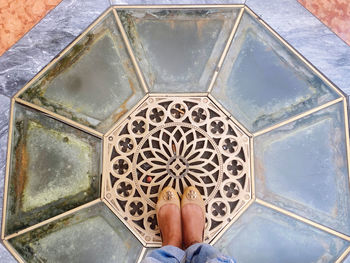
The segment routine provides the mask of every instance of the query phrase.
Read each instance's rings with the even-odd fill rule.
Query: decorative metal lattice
[[[161,241],[157,224],[155,209],[158,193],[166,186],[173,186],[181,197],[185,187],[192,185],[198,188],[204,198],[206,206],[206,219],[205,240],[209,241],[228,223],[232,220],[242,206],[249,201],[251,197],[250,180],[249,139],[239,128],[206,97],[151,97],[140,106],[107,137],[107,153],[109,164],[104,176],[105,197],[130,227],[140,234],[146,243],[157,244]]]

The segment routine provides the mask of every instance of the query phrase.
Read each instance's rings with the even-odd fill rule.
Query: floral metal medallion
[[[108,135],[106,143],[107,153],[103,160],[110,160],[103,177],[106,198],[112,205],[115,212],[127,222],[147,243],[156,244],[161,243],[159,231],[156,221],[155,208],[159,193],[165,186],[172,186],[181,196],[187,186],[195,186],[203,196],[207,209],[206,219],[205,240],[210,241],[237,213],[251,199],[249,137],[206,96],[195,96],[181,97],[175,96],[151,96],[135,110]]]

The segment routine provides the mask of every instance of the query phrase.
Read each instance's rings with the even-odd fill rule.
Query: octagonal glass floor
[[[205,240],[240,262],[340,262],[350,250],[349,140],[347,102],[343,94],[316,69],[248,8],[242,5],[205,7],[114,7],[108,10],[49,64],[15,96],[12,103],[8,160],[5,189],[2,240],[19,262],[140,262],[147,251],[159,246],[161,242],[154,209],[158,193],[167,185],[173,186],[180,196],[186,186],[193,185],[199,189],[206,202],[206,223]]]

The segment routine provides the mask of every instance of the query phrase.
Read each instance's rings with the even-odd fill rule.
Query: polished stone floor
[[[292,54],[254,18],[244,14],[236,36],[224,62],[211,91],[216,105],[239,122],[241,127],[254,137],[256,200],[216,243],[219,248],[242,262],[254,262],[254,255],[264,253],[263,262],[273,262],[277,246],[287,257],[299,262],[316,262],[320,256],[327,262],[333,262],[349,245],[345,239],[332,234],[333,230],[349,235],[348,171],[346,158],[344,100],[332,87]],[[44,79],[40,79],[21,95],[21,99],[46,110],[65,117],[68,123],[88,128],[87,133],[74,131],[49,117],[40,116],[29,108],[16,104],[14,118],[16,130],[17,145],[12,153],[19,165],[12,168],[20,177],[22,164],[28,161],[28,178],[22,189],[18,185],[14,187],[16,193],[24,190],[21,202],[17,207],[15,198],[13,211],[17,211],[33,225],[41,221],[88,202],[85,196],[94,197],[97,168],[91,161],[99,143],[88,134],[92,129],[95,136],[105,132],[144,95],[142,87],[148,86],[151,92],[178,91],[185,92],[199,82],[196,92],[205,91],[210,81],[205,76],[214,72],[217,55],[213,51],[210,57],[205,57],[205,49],[220,49],[220,39],[227,39],[227,33],[216,34],[219,23],[197,22],[198,40],[193,39],[192,26],[181,26],[181,15],[164,28],[164,22],[141,20],[142,14],[118,12],[128,36],[145,79],[139,83],[136,77],[138,73],[132,70],[123,47],[119,46],[118,60],[125,61],[117,71],[120,75],[104,70],[95,72],[102,79],[84,77],[89,70],[89,61],[109,69],[118,63],[113,61],[114,41],[120,41],[107,33],[115,28],[114,20],[107,17],[100,29],[94,29],[95,40],[91,36],[82,40],[83,45],[88,46],[88,55],[77,57],[80,53],[73,50],[69,58],[74,62],[69,71],[49,70]],[[16,92],[109,6],[108,1],[97,2],[65,0],[0,58],[0,105],[1,179],[4,179],[5,169],[10,99]],[[254,0],[246,3],[285,39],[347,94],[350,66],[349,47],[294,1],[271,1],[269,8]],[[58,240],[70,233],[79,233],[85,228],[96,235],[96,242],[84,246],[98,247],[99,234],[98,224],[106,233],[115,230],[119,234],[106,237],[112,246],[128,246],[122,258],[140,253],[140,243],[127,232],[122,224],[117,224],[110,209],[93,202],[79,211],[50,225],[50,232],[44,226],[9,240],[27,261],[32,257],[27,248],[28,243],[42,261],[49,256],[47,248],[53,249]],[[99,105],[113,98],[113,90],[103,89],[98,93],[92,88],[105,80],[123,86],[132,84],[132,92],[116,96],[116,105],[123,105],[124,110],[106,107],[102,111]],[[74,201],[59,210],[49,208],[34,218],[28,211],[49,205],[55,200],[63,200],[65,196],[74,196]],[[181,51],[181,45],[170,45],[176,41],[166,34],[170,30],[185,36],[187,32],[192,41],[186,42],[187,47]],[[169,53],[185,52],[192,47],[199,54],[186,54],[186,61],[172,57],[175,64],[170,64],[161,59]],[[56,262],[71,260],[76,256],[62,242],[60,251],[66,251],[52,260]],[[63,166],[47,157],[47,161],[27,157],[36,156],[43,150],[68,164]],[[62,171],[68,175],[74,172],[82,176],[74,179],[67,177],[72,184],[67,187],[54,171]],[[26,221],[6,225],[6,235],[25,228]],[[44,175],[32,173],[38,166],[54,175],[47,182]],[[221,215],[221,205],[209,204],[208,212],[213,212],[214,217]],[[64,158],[59,152],[70,153],[85,162],[74,166],[74,159]],[[73,234],[71,244],[78,244],[90,238],[88,232],[86,237]],[[10,263],[13,259],[2,247],[0,259]],[[317,227],[310,227],[308,219],[331,229],[324,231]],[[140,207],[137,202],[130,202],[133,217]],[[156,48],[153,39],[163,38],[165,45]],[[135,28],[131,30],[124,22],[134,18]],[[206,64],[202,71],[192,73],[190,68]],[[240,169],[236,162],[229,164],[236,174]],[[283,4],[288,7],[285,12],[273,12]],[[100,57],[94,49],[104,49],[106,57]],[[104,255],[114,256],[107,247],[101,248]],[[38,137],[47,142],[44,149],[39,147]],[[40,191],[40,183],[48,184],[46,191]],[[296,250],[301,251],[299,257],[288,253]],[[267,236],[272,240],[269,244],[261,243]],[[174,107],[175,111],[182,113],[181,105]],[[285,82],[284,92],[277,88]],[[149,38],[163,30],[164,34]],[[128,104],[117,99],[127,98]],[[299,215],[307,220],[295,220]],[[32,236],[41,237],[35,243]],[[253,245],[254,253],[246,249]],[[281,233],[288,233],[287,238],[281,237]],[[38,92],[37,87],[45,87],[43,91]],[[221,130],[215,121],[216,132]],[[269,78],[269,72],[274,72],[275,76]],[[102,101],[95,104],[91,98]],[[293,24],[287,22],[298,17]],[[69,86],[82,87],[69,90]],[[81,252],[89,256],[89,250]],[[62,21],[55,27],[58,18]],[[201,38],[210,39],[201,43]],[[215,137],[215,132],[206,131]],[[324,160],[319,168],[319,160]],[[199,56],[203,61],[196,61]]]

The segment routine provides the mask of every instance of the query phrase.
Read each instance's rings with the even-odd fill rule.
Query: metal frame
[[[120,31],[125,44],[133,64],[136,71],[136,75],[137,75],[141,84],[141,85],[146,93],[148,93],[149,92],[147,84],[145,80],[138,64],[136,60],[136,58],[134,54],[126,33],[123,26],[121,21],[119,17],[115,8],[113,8],[113,13],[117,23],[119,30]]]
[[[346,235],[334,230],[315,222],[311,220],[305,218],[287,210],[281,208],[258,198],[256,198],[256,203],[257,203],[264,206],[274,210],[280,213],[288,216],[310,225],[323,231],[336,236],[343,239],[347,241],[350,241],[350,237]]]
[[[50,111],[42,107],[32,103],[26,101],[17,97],[18,98],[14,98],[15,102],[36,110],[45,114],[46,115],[51,117],[57,120],[67,124],[92,135],[98,138],[102,139],[103,137],[103,133],[81,124],[70,119],[66,117]]]
[[[2,215],[2,219],[1,226],[2,224],[1,235],[1,239],[4,240],[5,236],[5,226],[7,210],[7,202],[9,177],[11,158],[11,153],[12,135],[13,125],[14,107],[15,101],[12,97],[11,101],[10,120],[8,135],[7,153],[6,168],[4,184],[4,193],[3,200]]]
[[[103,197],[113,208],[120,218],[123,218],[130,228],[134,228],[136,234],[141,233],[138,238],[143,240],[147,247],[161,245],[157,229],[146,227],[148,218],[153,217],[155,213],[155,203],[151,200],[157,197],[157,193],[148,191],[157,186],[161,189],[166,185],[176,181],[182,181],[184,187],[190,183],[167,166],[178,155],[174,152],[181,144],[183,148],[183,154],[188,149],[187,145],[197,141],[209,141],[213,148],[204,147],[200,149],[194,151],[202,154],[211,152],[210,160],[217,156],[217,162],[209,161],[204,156],[202,164],[196,169],[203,169],[204,174],[188,171],[191,175],[188,179],[191,183],[203,188],[205,193],[210,188],[215,186],[215,190],[211,189],[207,195],[206,202],[209,210],[216,201],[227,205],[225,213],[217,218],[211,212],[207,212],[208,225],[205,231],[206,240],[210,240],[228,224],[243,207],[247,205],[252,196],[251,189],[250,169],[251,165],[250,159],[251,153],[249,144],[251,139],[214,103],[204,94],[195,96],[191,93],[178,95],[169,93],[165,95],[150,95],[146,102],[142,102],[140,106],[105,136],[104,151],[105,168],[103,176]],[[163,169],[168,171],[169,176],[159,181],[163,177],[163,173],[154,174],[152,182],[138,184],[136,169],[143,169],[137,161],[137,156],[143,156],[143,161],[156,170]],[[174,155],[170,156],[163,148],[171,149],[171,145],[162,138],[162,132],[156,136],[152,136],[150,142],[148,139],[151,134],[158,134],[160,128],[167,127],[188,127],[191,131],[185,132],[175,128],[172,132],[168,131],[164,134],[173,135],[175,131],[181,133],[180,138],[172,142]],[[151,148],[155,148],[169,159],[166,168],[154,162],[163,160],[154,156],[146,156]],[[219,185],[224,185],[234,183],[239,190],[239,194],[235,194],[234,199],[226,198],[226,194]],[[211,121],[220,121],[225,128],[214,136],[219,142],[208,138],[213,135],[210,129]],[[226,166],[230,160],[236,160],[240,162],[241,168],[237,179]],[[133,147],[128,150],[118,146],[118,140],[120,136],[141,141],[133,142]],[[235,141],[238,148],[234,152],[234,156],[221,147],[227,138]],[[143,131],[135,134],[131,131],[132,123],[136,119],[144,122]],[[200,108],[204,110],[206,118],[197,122],[190,116]],[[149,117],[150,111],[156,108],[163,112],[163,118],[156,121]],[[134,201],[143,207],[137,215],[128,213]],[[206,183],[201,179],[194,181],[190,177],[198,175],[199,179],[205,175],[211,179],[210,187],[206,189]],[[183,108],[182,116],[174,117],[173,112],[177,104]],[[116,189],[124,189],[126,183],[130,187],[126,195],[117,193]],[[113,166],[118,161],[128,166],[117,171]],[[193,154],[194,149],[182,156],[182,160],[187,163],[186,158]],[[228,211],[230,206],[239,200],[239,205],[232,211]],[[218,169],[210,170],[204,167],[209,163],[213,166],[218,166]],[[184,168],[177,171],[183,171],[188,169],[186,164],[179,162],[178,165]],[[193,137],[191,141],[179,139],[191,134]],[[185,100],[197,105],[190,108],[186,105]],[[226,135],[230,128],[234,130],[236,135]],[[110,174],[119,179],[115,184],[110,178]],[[143,219],[143,228],[134,222]],[[242,176],[246,179],[244,186],[238,179]],[[242,148],[245,159],[237,155]],[[215,112],[219,117],[212,117],[209,111]],[[116,200],[126,202],[125,206],[118,204]],[[158,146],[152,146],[151,141],[158,141]],[[141,147],[147,140],[149,146],[145,148]],[[111,160],[114,150],[119,154]],[[181,194],[181,188],[178,184],[175,188]],[[223,174],[231,177],[227,180],[222,178]],[[221,224],[212,228],[214,221]],[[196,131],[205,137],[196,137]],[[221,155],[228,157],[227,161],[222,160]],[[128,132],[124,131],[125,124],[129,127]],[[146,109],[148,114],[139,116]],[[182,123],[183,119],[188,119],[189,123]],[[218,179],[213,175],[219,172]],[[154,163],[149,162],[148,158],[153,159]],[[149,128],[148,123],[152,124],[153,128]],[[168,103],[166,108],[162,103]],[[140,189],[145,186],[148,190]],[[146,207],[153,208],[149,211]],[[124,186],[118,184],[124,182]],[[203,125],[207,127],[202,129]]]
[[[335,262],[336,263],[342,263],[349,254],[350,256],[350,245],[344,252]]]
[[[255,13],[248,7],[244,4],[234,4],[232,5],[143,5],[124,6],[113,5],[109,8],[99,17],[71,43],[61,52],[32,79],[22,88],[15,95],[11,101],[10,123],[8,134],[8,143],[6,167],[3,208],[1,239],[6,247],[19,262],[25,262],[13,247],[8,242],[9,239],[22,234],[59,219],[92,205],[102,202],[113,211],[113,208],[109,202],[102,197],[39,223],[16,233],[5,236],[5,227],[10,166],[14,111],[14,105],[17,103],[30,107],[58,120],[104,140],[103,144],[103,156],[106,151],[105,142],[112,130],[128,117],[126,116],[144,102],[148,97],[149,90],[138,64],[122,24],[116,10],[121,9],[179,9],[186,8],[190,9],[203,8],[242,8],[239,13],[218,63],[209,85],[207,93],[190,94],[192,95],[207,96],[237,124],[242,131],[249,135],[250,145],[251,189],[252,191],[251,199],[238,213],[235,218],[220,231],[210,243],[215,244],[229,227],[255,202],[269,208],[345,240],[350,241],[350,236],[346,235],[300,216],[271,204],[260,199],[256,199],[255,190],[254,167],[254,138],[260,135],[282,126],[339,102],[343,101],[344,113],[346,142],[347,162],[349,171],[350,163],[349,128],[348,111],[348,102],[346,96],[325,76],[311,63]],[[210,93],[214,85],[234,37],[244,12],[248,13],[254,17],[296,56],[319,77],[337,93],[340,97],[336,99],[319,106],[262,130],[251,133],[231,115],[232,114],[223,108]],[[105,134],[101,133],[67,118],[21,99],[19,97],[26,89],[40,77],[55,63],[63,56],[110,12],[113,12],[115,18],[124,43],[136,72],[138,79],[146,94],[142,100],[136,105],[109,130]],[[138,261],[139,263],[146,252],[145,243],[126,225],[131,232],[138,238],[143,247],[139,256]],[[350,252],[349,246],[344,253],[338,258],[336,262],[341,263]],[[101,190],[101,196],[104,196],[104,188],[102,179]],[[176,94],[176,96],[186,96],[189,94]],[[158,94],[164,96],[172,96],[165,94]],[[125,223],[123,218],[118,219]],[[350,179],[350,174],[348,170],[349,181]],[[105,165],[102,168],[104,173]]]
[[[208,92],[211,92],[220,70],[225,59],[232,42],[235,35],[238,27],[239,25],[245,9],[242,7],[237,17],[233,27],[230,35],[228,39],[222,54],[220,58],[208,88]]]
[[[147,249],[146,247],[143,247],[137,261],[137,263],[141,263],[141,262],[144,257],[146,253]]]
[[[341,97],[337,99],[336,99],[316,107],[292,117],[291,117],[286,120],[280,122],[271,126],[253,133],[253,136],[256,137],[285,125],[289,123],[304,117],[312,114],[316,112],[326,108],[339,102],[343,101],[345,100]]]
[[[94,205],[102,202],[101,198],[97,198],[99,199],[96,199],[87,203],[77,207],[58,215],[50,218],[34,225],[26,228],[13,234],[12,234],[5,236],[3,240],[8,240],[31,231],[40,227],[47,224],[60,219],[68,215],[72,214],[76,212]]]

